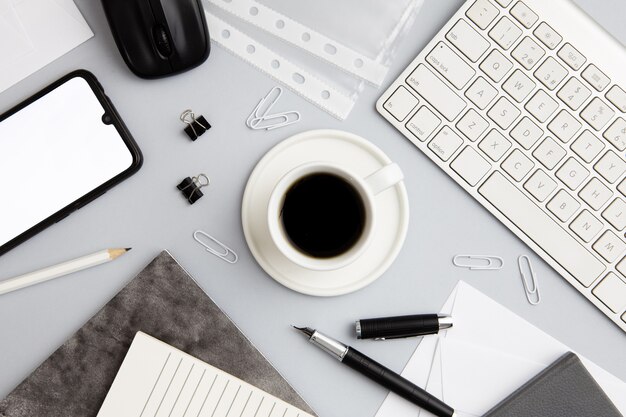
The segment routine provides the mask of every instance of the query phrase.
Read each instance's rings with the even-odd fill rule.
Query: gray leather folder
[[[483,417],[623,417],[574,353],[568,352],[525,384],[487,413]]]
[[[293,405],[313,414],[311,409],[285,380],[184,270],[168,252],[164,251],[156,258],[77,332],[45,361],[5,399],[0,402],[0,417],[95,417],[136,334],[140,330],[229,373]]]

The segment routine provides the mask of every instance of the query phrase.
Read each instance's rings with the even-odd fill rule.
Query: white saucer
[[[409,212],[407,193],[403,181],[375,196],[377,216],[372,242],[360,258],[345,267],[330,271],[311,271],[293,263],[280,252],[271,239],[267,223],[267,209],[270,195],[275,185],[283,175],[299,165],[314,161],[325,161],[338,164],[364,176],[376,171],[392,162],[380,149],[357,135],[337,130],[313,130],[292,136],[271,149],[257,164],[248,181],[242,203],[242,224],[247,243],[253,255],[262,268],[273,278],[284,286],[301,293],[318,296],[334,296],[349,293],[365,287],[383,274],[396,258],[404,242],[408,228]]]

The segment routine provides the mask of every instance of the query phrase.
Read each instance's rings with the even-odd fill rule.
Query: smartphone
[[[63,77],[0,116],[0,255],[11,249],[90,202],[139,170],[143,161],[141,152],[104,90],[94,75],[84,70],[77,70]]]

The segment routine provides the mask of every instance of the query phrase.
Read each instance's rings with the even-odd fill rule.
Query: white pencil
[[[0,282],[0,295],[63,276],[114,260],[129,251],[132,248],[125,248],[123,249],[107,249],[88,255],[29,273],[9,279]]]

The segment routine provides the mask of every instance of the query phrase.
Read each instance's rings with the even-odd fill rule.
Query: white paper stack
[[[456,410],[459,417],[476,417],[481,416],[546,367],[571,349],[527,322],[466,283],[461,281],[447,300],[441,312],[454,317],[454,327],[438,336],[424,338],[407,364],[402,375],[441,399]],[[584,365],[622,414],[626,414],[626,384],[584,357],[578,355]],[[432,415],[394,394],[389,394],[378,411],[377,417],[431,417]]]

